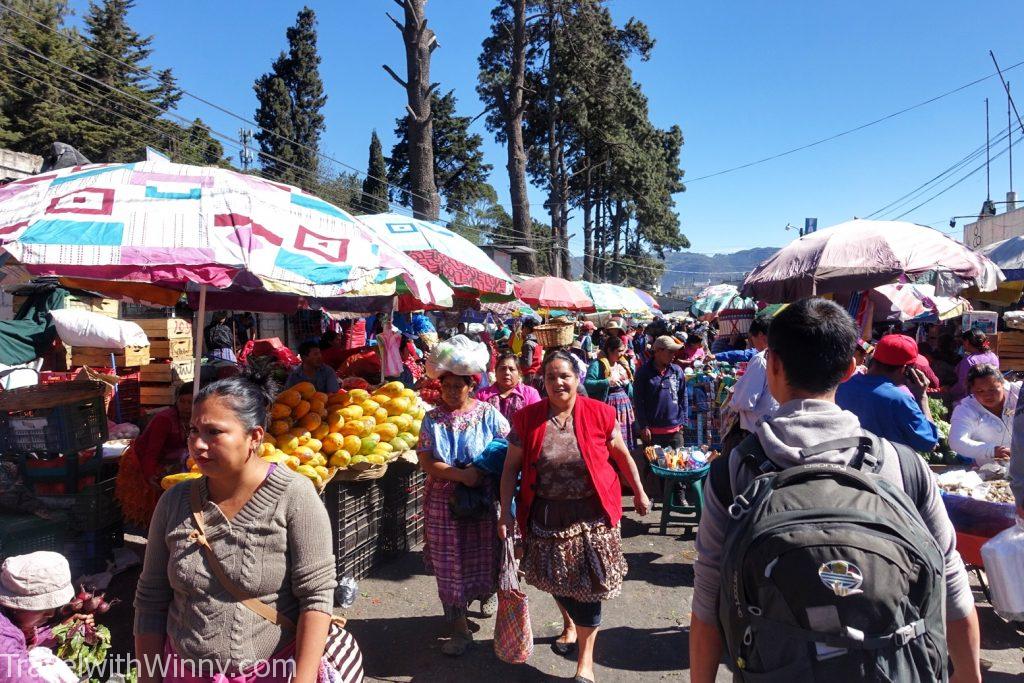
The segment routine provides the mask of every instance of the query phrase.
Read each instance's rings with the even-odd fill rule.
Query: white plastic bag
[[[487,371],[490,356],[488,347],[482,343],[475,342],[463,335],[458,335],[436,345],[432,350],[426,362],[426,372],[431,379],[437,379],[442,375],[449,372],[461,376],[467,376],[481,374]]]
[[[981,553],[990,588],[993,607],[1000,616],[1009,621],[1024,621],[1024,546],[1024,520],[1017,518],[1016,524],[998,534],[982,546]]]
[[[67,345],[116,349],[121,349],[131,346],[147,346],[149,342],[147,335],[138,324],[113,318],[97,313],[86,311],[66,309],[50,310],[60,339]]]

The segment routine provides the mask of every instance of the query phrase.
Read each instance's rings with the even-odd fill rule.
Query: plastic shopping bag
[[[514,557],[513,542],[510,538],[505,541],[504,555],[499,577],[498,605],[494,631],[494,648],[496,656],[504,662],[516,664],[525,663],[533,652],[534,646],[527,596],[520,588],[517,563]]]
[[[426,362],[427,375],[433,379],[437,379],[447,372],[462,376],[478,375],[487,372],[490,353],[486,344],[475,342],[462,335],[456,335],[450,339],[440,343],[433,348]]]
[[[982,545],[981,552],[985,570],[989,582],[993,607],[1000,616],[1009,621],[1024,621],[1024,547],[1024,521],[1018,518],[1015,525],[1003,531]]]

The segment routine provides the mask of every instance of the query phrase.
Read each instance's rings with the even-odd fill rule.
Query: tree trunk
[[[565,165],[564,146],[564,140],[559,136],[558,144],[559,154],[559,176],[560,188],[559,193],[560,215],[558,237],[561,277],[572,280],[571,256],[570,258],[568,231],[568,221],[569,175]]]
[[[433,29],[428,28],[425,13],[426,0],[400,0],[404,13],[404,23],[391,19],[402,33],[406,51],[407,77],[403,82],[387,66],[383,67],[406,89],[409,124],[409,156],[413,211],[416,217],[427,220],[437,220],[440,210],[440,197],[437,190],[434,174],[433,131],[431,108],[431,93],[436,86],[430,82],[430,66],[432,51],[439,47]]]
[[[523,136],[526,36],[526,0],[512,0],[513,14],[512,72],[506,117],[506,130],[510,195],[512,206],[512,221],[514,233],[520,237],[524,246],[533,250],[532,222],[527,191],[526,153]],[[536,254],[530,253],[517,257],[520,272],[532,275],[536,274]]]
[[[560,266],[561,262],[559,251],[560,247],[560,235],[559,224],[561,216],[561,201],[559,194],[561,187],[558,176],[560,163],[559,156],[560,152],[557,135],[558,114],[556,110],[555,33],[556,17],[554,0],[548,0],[547,5],[548,18],[547,29],[548,53],[548,85],[547,89],[548,119],[547,141],[548,145],[549,196],[548,201],[551,223],[552,249],[549,253],[549,269],[553,276],[562,277]]]
[[[612,280],[616,283],[621,282],[621,265],[620,261],[621,251],[622,223],[623,205],[621,200],[616,200],[615,207],[615,212],[612,218],[613,251]]]
[[[593,282],[594,276],[594,230],[592,222],[592,206],[591,202],[592,182],[592,167],[589,162],[588,154],[588,166],[586,172],[586,178],[582,196],[584,249],[583,260],[583,272],[582,279]]]

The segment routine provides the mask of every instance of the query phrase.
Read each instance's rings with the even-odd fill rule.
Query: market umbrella
[[[632,288],[635,294],[651,309],[661,310],[661,306],[656,299],[644,290],[637,288]]]
[[[496,302],[484,303],[480,305],[480,310],[487,313],[491,313],[505,318],[510,317],[516,317],[537,316],[536,311],[526,303],[518,299],[514,299],[506,302]]]
[[[321,297],[338,297],[372,284],[400,277],[410,292],[426,304],[450,304],[452,289],[342,210],[300,189],[221,168],[175,164],[155,155],[145,161],[125,164],[100,164],[63,169],[16,181],[0,188],[0,248],[31,276],[59,276],[148,283],[181,290],[188,283],[228,289],[242,272],[252,276],[253,289]]]
[[[914,278],[926,276],[933,279],[941,295],[951,295],[968,286],[975,285],[982,291],[994,290],[1003,276],[990,260],[940,232],[928,227],[906,222],[855,219],[798,238],[763,262],[748,275],[742,286],[742,294],[766,301],[786,302],[826,293],[861,291],[892,282],[903,276]]]
[[[393,213],[358,215],[359,220],[368,226],[378,235],[399,248],[431,272],[440,276],[449,284],[456,289],[474,296],[510,298],[513,292],[513,279],[478,247],[463,237],[439,224]]]
[[[575,284],[592,300],[597,311],[602,311],[626,313],[641,313],[648,314],[651,310],[632,289],[610,284],[594,283],[586,281],[576,281]]]
[[[691,313],[698,318],[712,318],[727,309],[754,309],[754,302],[743,297],[736,286],[729,284],[719,284],[707,287],[697,294],[691,307]]]
[[[563,309],[575,311],[590,312],[595,310],[594,302],[585,294],[577,284],[560,278],[548,276],[542,276],[528,279],[516,286],[515,291],[518,298],[528,304],[535,307]]]
[[[978,249],[978,252],[992,260],[1002,271],[1007,281],[1019,281],[1024,280],[1024,236],[1016,236],[990,244]]]
[[[869,291],[868,295],[874,306],[874,321],[923,322],[941,321],[956,317],[973,309],[968,301],[960,297],[947,297],[937,296],[933,285],[909,283],[895,283],[877,287]]]

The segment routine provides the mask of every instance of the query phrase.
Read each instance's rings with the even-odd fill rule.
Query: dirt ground
[[[508,665],[495,658],[492,647],[493,619],[470,617],[480,627],[473,647],[462,658],[452,659],[439,652],[444,625],[434,579],[424,573],[420,551],[415,551],[375,570],[371,577],[360,580],[358,601],[345,613],[363,652],[367,681],[456,682],[486,680],[525,682],[564,680],[575,674],[574,660],[554,654],[550,644],[561,630],[561,618],[551,597],[527,588],[536,646],[533,655],[525,665]],[[656,510],[641,522],[630,510],[623,521],[623,548],[630,568],[621,596],[605,605],[603,624],[596,645],[597,681],[688,681],[688,630],[694,559],[692,526],[674,524],[664,536],[658,534]],[[978,595],[983,640],[983,657],[993,665],[983,678],[985,682],[1024,681],[1024,633],[997,617],[979,590]],[[131,571],[115,578],[110,591],[126,600],[110,613],[115,652],[127,652],[131,647],[131,596],[138,571]],[[723,668],[717,680],[730,681]]]

